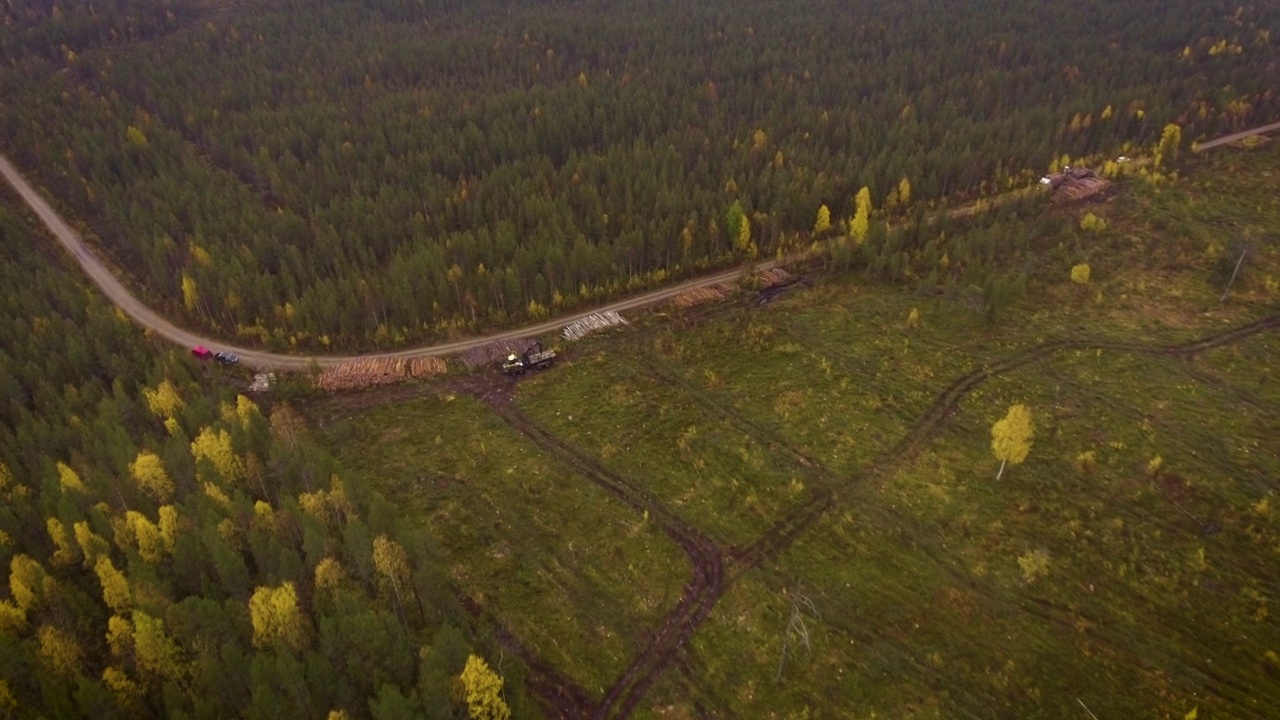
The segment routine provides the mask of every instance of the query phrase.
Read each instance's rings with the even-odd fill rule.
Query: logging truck
[[[519,354],[513,353],[508,355],[502,365],[503,372],[512,376],[519,376],[531,370],[541,370],[552,366],[556,358],[555,350],[545,350],[539,340],[527,350]]]

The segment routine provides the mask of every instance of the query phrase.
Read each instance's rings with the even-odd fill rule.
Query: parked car
[[[231,365],[239,362],[238,356],[232,353],[226,352],[216,352],[213,357],[218,362],[225,365]]]

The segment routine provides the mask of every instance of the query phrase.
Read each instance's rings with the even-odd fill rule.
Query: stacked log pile
[[[629,324],[617,311],[606,311],[606,312],[592,314],[571,323],[563,328],[562,335],[565,339],[572,341],[577,340],[593,332],[615,326]]]
[[[409,373],[412,378],[419,378],[434,375],[439,375],[447,373],[447,363],[445,359],[437,357],[425,357],[421,358],[416,358],[409,361]]]
[[[468,367],[473,369],[480,366],[487,365],[504,359],[510,354],[514,353],[518,354],[527,350],[539,340],[533,337],[525,337],[497,341],[468,350],[460,356],[462,360]]]
[[[353,360],[324,370],[316,380],[317,387],[328,392],[334,392],[364,388],[395,383],[408,379],[444,373],[448,366],[442,358],[417,358],[410,360],[386,358],[370,358]]]
[[[780,267],[776,267],[761,272],[757,275],[760,289],[766,289],[788,284],[794,281],[793,276],[786,270]]]
[[[735,286],[731,284],[722,284],[713,286],[692,289],[676,296],[671,302],[679,308],[686,309],[709,302],[715,302],[725,300],[733,293]],[[766,270],[760,271],[756,277],[759,289],[764,290],[790,284],[795,281],[795,277],[782,267],[776,267]]]
[[[671,302],[679,308],[686,309],[709,302],[723,301],[732,293],[732,288],[727,285],[716,285],[708,287],[697,288],[686,291],[673,298]]]
[[[1112,185],[1111,181],[1107,180],[1088,168],[1073,168],[1063,173],[1049,176],[1054,189],[1053,201],[1061,203],[1066,202],[1075,202],[1102,193]]]

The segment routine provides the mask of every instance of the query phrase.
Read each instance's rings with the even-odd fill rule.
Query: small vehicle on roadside
[[[233,353],[222,351],[224,352],[218,352],[213,355],[214,360],[224,365],[232,365],[239,362],[238,356]]]

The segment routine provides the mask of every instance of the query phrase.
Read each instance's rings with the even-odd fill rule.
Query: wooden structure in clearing
[[[1059,203],[1079,201],[1099,194],[1109,189],[1113,183],[1089,168],[1075,167],[1058,173],[1054,173],[1046,177],[1053,192],[1052,200]]]
[[[447,370],[447,362],[443,358],[428,357],[408,359],[374,358],[353,360],[324,370],[316,379],[316,386],[327,392],[334,392],[390,384],[413,378],[442,374]]]

